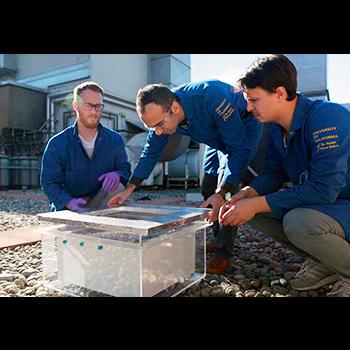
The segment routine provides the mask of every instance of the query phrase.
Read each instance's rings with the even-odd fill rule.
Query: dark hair
[[[273,92],[280,86],[285,88],[288,96],[286,101],[291,101],[296,97],[297,83],[297,70],[293,63],[283,54],[275,54],[260,58],[259,58],[252,64],[248,68],[244,74],[239,78],[236,86],[238,90],[252,89],[259,87],[269,92]]]
[[[82,92],[88,89],[97,92],[99,92],[102,96],[103,98],[104,93],[102,87],[100,86],[96,83],[92,81],[86,81],[88,82],[84,82],[76,86],[73,91],[74,96],[74,100],[77,100],[77,96],[80,96]]]
[[[136,107],[143,113],[146,105],[150,103],[154,103],[162,106],[165,110],[169,109],[173,101],[177,99],[175,94],[166,86],[162,84],[150,84],[138,90],[136,101]]]

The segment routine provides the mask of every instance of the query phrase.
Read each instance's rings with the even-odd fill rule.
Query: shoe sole
[[[311,286],[305,287],[293,287],[291,282],[290,285],[291,285],[293,289],[301,291],[318,289],[319,288],[325,285],[333,282],[339,279],[339,276],[336,274],[329,276],[321,280],[317,283]]]

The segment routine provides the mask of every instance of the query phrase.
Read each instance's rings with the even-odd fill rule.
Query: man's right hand
[[[82,198],[74,198],[67,204],[67,208],[72,211],[78,212],[81,211],[83,206],[86,205],[87,202],[88,201]]]
[[[133,192],[135,190],[136,186],[132,184],[128,184],[125,190],[118,193],[110,199],[108,203],[107,202],[108,207],[115,207],[123,204],[130,196]]]
[[[216,193],[212,195],[201,205],[201,209],[202,208],[212,207],[212,211],[209,212],[207,217],[208,217],[211,222],[213,222],[217,221],[220,208],[225,204],[225,201],[221,195],[217,193]]]

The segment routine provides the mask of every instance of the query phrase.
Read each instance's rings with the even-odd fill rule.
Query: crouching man
[[[305,257],[305,264],[290,283],[293,288],[299,290],[313,290],[338,279],[328,296],[350,296],[350,116],[350,112],[340,105],[326,101],[313,101],[296,92],[297,82],[296,68],[285,55],[272,55],[256,60],[239,80],[239,86],[247,100],[248,108],[261,123],[272,123],[270,134],[270,147],[261,173],[252,183],[233,196],[227,204],[220,209],[219,222],[224,225],[240,226],[247,223],[267,234],[299,255]],[[293,188],[279,190],[285,182],[293,182]]]
[[[78,212],[106,207],[109,200],[115,195],[124,189],[131,174],[131,167],[127,160],[127,156],[122,138],[117,132],[101,125],[100,120],[104,106],[103,101],[103,90],[99,85],[93,82],[86,82],[74,87],[74,95],[73,108],[76,113],[76,123],[52,137],[48,142],[44,151],[42,163],[40,180],[43,191],[48,196],[52,211],[67,209]]]

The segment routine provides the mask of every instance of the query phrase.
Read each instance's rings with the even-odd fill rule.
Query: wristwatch
[[[232,193],[224,190],[225,189],[219,188],[215,190],[216,191],[214,192],[220,194],[227,202],[231,197],[232,195],[230,194]]]

